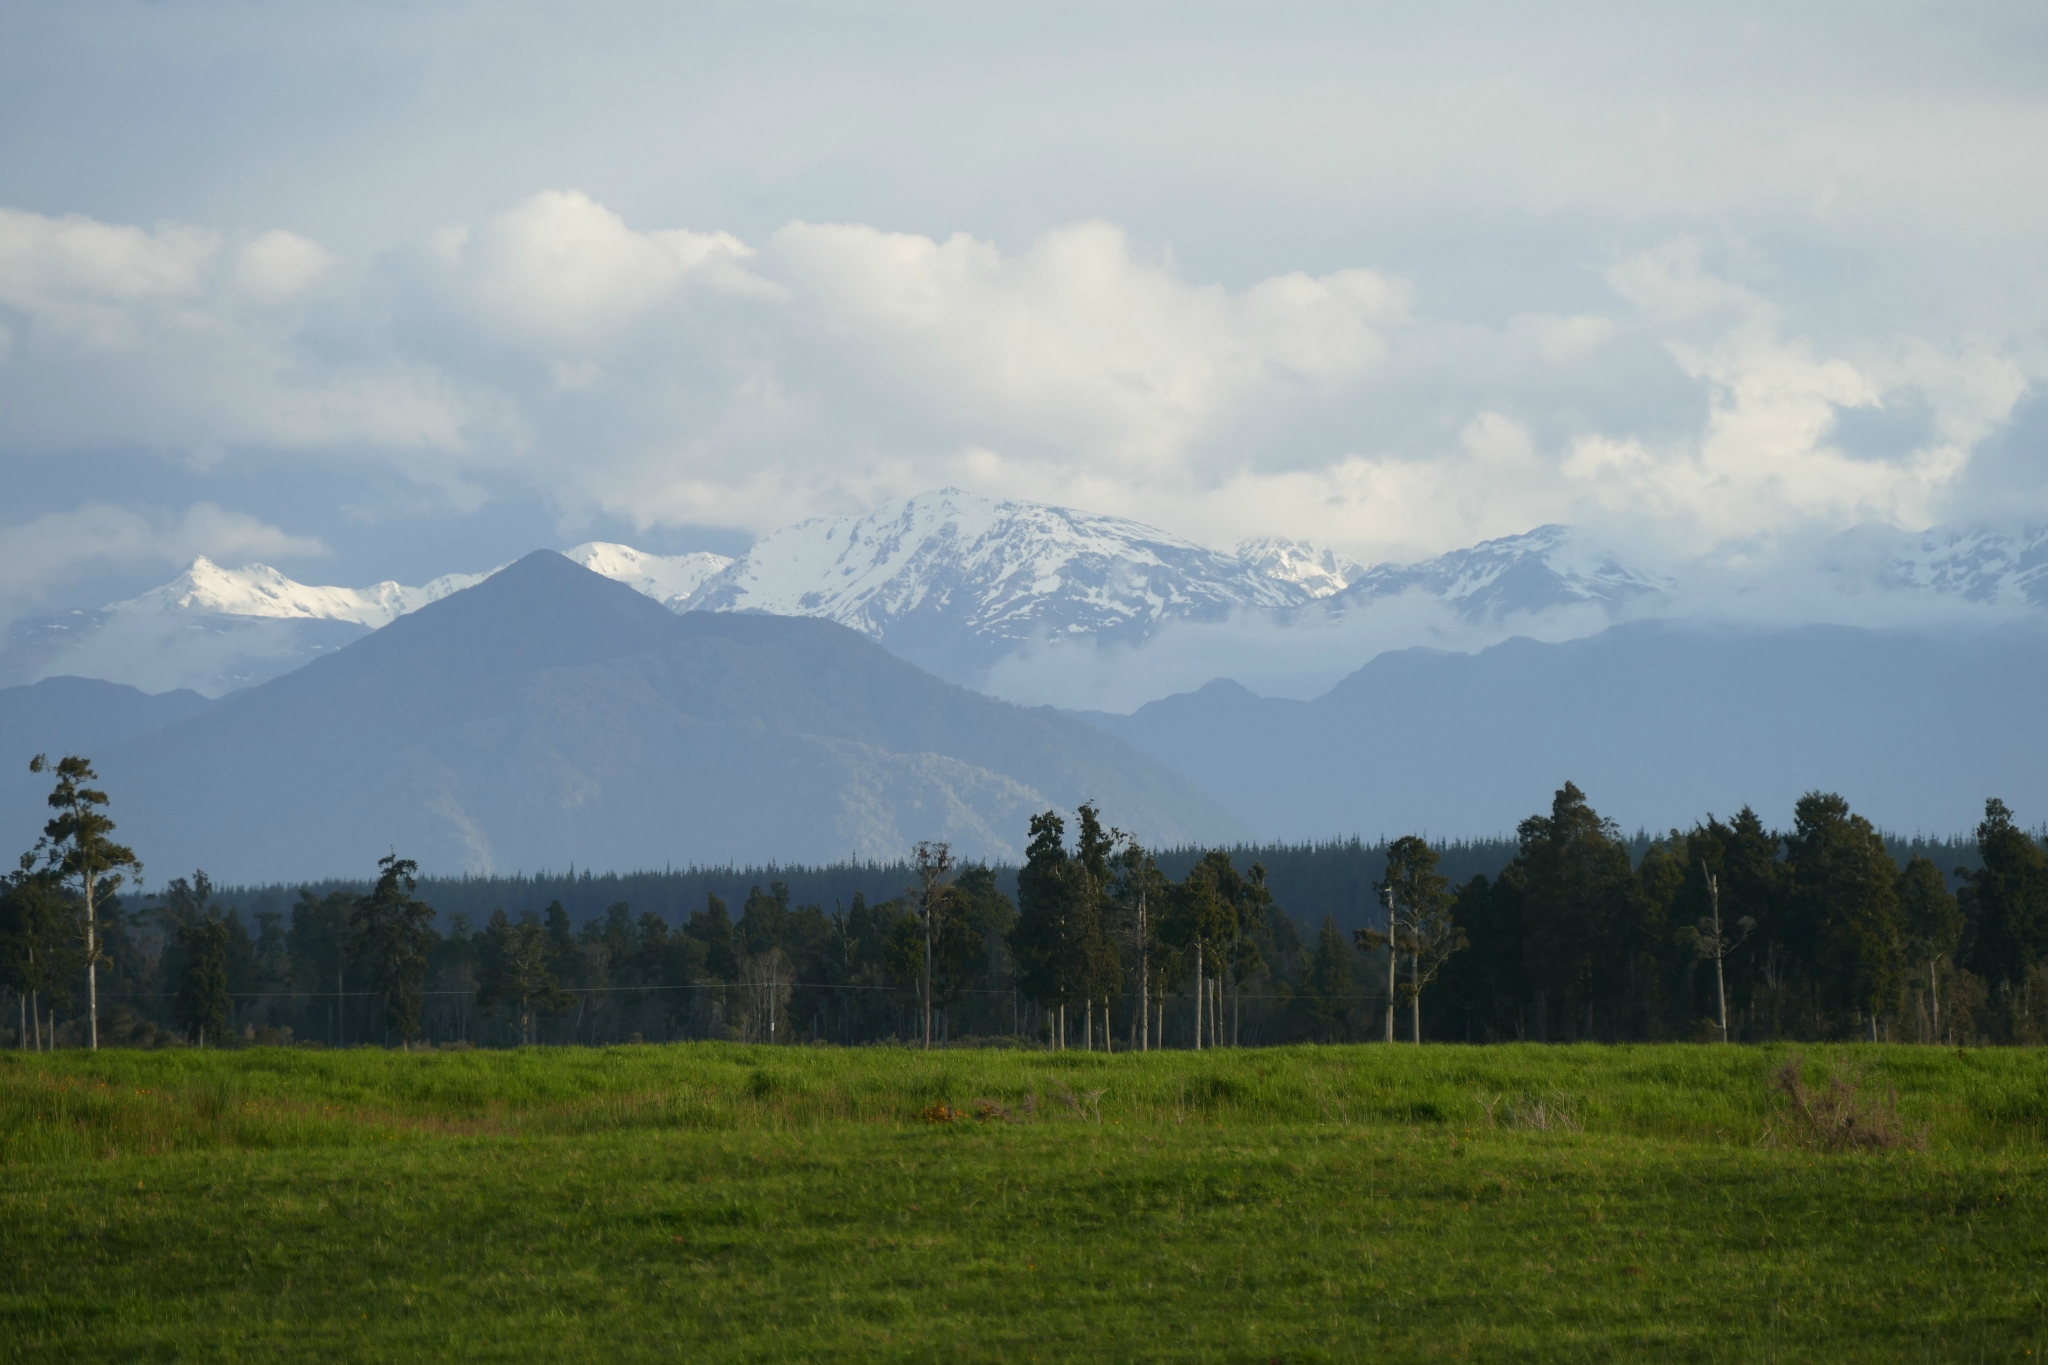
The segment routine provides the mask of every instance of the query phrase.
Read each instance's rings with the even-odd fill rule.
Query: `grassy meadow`
[[[1805,1050],[1810,1105],[1875,1122],[1877,1145],[1833,1151],[1772,1082],[1792,1051],[1730,1047],[1328,1047],[1135,1055],[684,1045],[419,1053],[276,1050],[0,1054],[0,1340],[9,1359],[1000,1360],[2027,1360],[2048,1352],[2048,1054],[1870,1046]],[[1829,1095],[1830,1077],[1854,1078],[1857,1096]]]

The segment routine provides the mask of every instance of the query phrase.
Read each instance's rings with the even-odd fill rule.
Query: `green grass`
[[[2024,1360],[2048,1354],[2048,1057],[2033,1052],[1861,1047],[1810,1052],[1811,1067],[1857,1067],[1869,1092],[1896,1088],[1902,1126],[1926,1132],[1926,1147],[1837,1156],[1795,1148],[1767,1083],[1785,1051],[1694,1047],[1316,1048],[1139,1056],[705,1046],[424,1054],[286,1051],[0,1054],[0,1355],[28,1359],[1344,1360],[1367,1359]],[[933,1124],[919,1111],[986,1100],[1013,1116]]]

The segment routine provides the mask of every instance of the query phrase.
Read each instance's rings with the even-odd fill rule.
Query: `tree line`
[[[898,894],[798,903],[783,879],[750,884],[736,908],[714,890],[682,916],[615,901],[578,921],[562,904],[437,913],[423,898],[416,865],[392,852],[368,884],[304,886],[291,903],[245,912],[199,871],[147,896],[121,894],[140,866],[115,833],[88,761],[59,762],[45,835],[0,887],[0,1036],[19,1047],[237,1044],[499,1046],[718,1038],[766,1042],[949,1044],[972,1040],[1118,1050],[1263,1045],[1287,1042],[1846,1038],[2034,1044],[2048,1037],[2048,851],[1995,800],[1977,830],[1977,867],[1945,867],[1917,852],[1903,860],[1838,796],[1812,792],[1798,803],[1790,831],[1770,832],[1750,809],[1659,837],[1625,836],[1570,783],[1519,828],[1506,864],[1452,881],[1466,850],[1407,836],[1378,848],[1372,914],[1347,928],[1328,912],[1312,934],[1280,904],[1266,866],[1222,850],[1148,850],[1092,807],[1031,817],[1024,862],[1014,870],[956,863],[945,844],[923,843],[896,874]]]

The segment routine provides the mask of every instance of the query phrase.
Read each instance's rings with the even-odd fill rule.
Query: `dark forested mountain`
[[[203,867],[236,881],[357,873],[391,847],[440,871],[901,856],[918,838],[949,839],[965,857],[1015,857],[1029,811],[1097,798],[1157,843],[1237,837],[1244,827],[1162,765],[1070,718],[991,700],[928,676],[833,622],[707,613],[683,615],[551,552],[541,552],[294,672],[227,698],[200,715],[94,753],[123,836],[157,870]],[[10,768],[0,780],[10,827],[27,832],[40,794]]]
[[[93,750],[200,713],[213,703],[189,689],[151,695],[129,686],[87,678],[58,676],[29,685],[0,689],[0,767],[10,772],[25,765],[30,756],[41,751],[56,754]]]
[[[1967,827],[1987,796],[2002,795],[2024,814],[2048,811],[2048,708],[2042,705],[2048,637],[2034,627],[1968,635],[1818,626],[1766,631],[1644,622],[1558,645],[1515,639],[1473,655],[1419,649],[1383,654],[1314,701],[1269,700],[1227,680],[1147,705],[1130,716],[1089,713],[1087,719],[1186,773],[1265,838],[1416,832],[1468,836],[1509,832],[1565,778],[1574,779],[1627,827],[1667,828],[1756,801],[1768,819],[1784,820],[1796,795],[1815,788],[1840,791],[1886,828],[1948,832]]]

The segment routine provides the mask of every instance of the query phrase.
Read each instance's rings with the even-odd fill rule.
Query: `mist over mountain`
[[[1786,824],[1794,799],[1812,788],[1837,791],[1881,825],[1901,832],[1966,830],[1990,795],[2004,798],[2031,823],[2048,816],[2048,709],[2041,705],[2041,679],[2048,674],[2048,632],[2033,624],[1973,633],[1818,626],[1765,630],[1638,621],[1567,643],[1514,639],[1473,654],[1417,649],[1384,653],[1311,702],[1264,697],[1225,679],[1125,714],[1087,713],[1088,721],[1178,768],[1266,839],[1414,833],[1465,837],[1511,831],[1569,778],[1626,828],[1665,829],[1753,804],[1770,823]]]
[[[1070,718],[994,700],[927,676],[846,628],[825,621],[714,613],[681,614],[550,552],[539,552],[282,677],[235,694],[190,718],[94,751],[122,835],[160,875],[195,866],[241,881],[360,873],[393,847],[437,872],[901,857],[917,839],[949,839],[962,857],[1017,857],[1031,812],[1093,799],[1147,839],[1163,843],[1240,837],[1246,828],[1164,766]],[[0,779],[11,828],[31,820],[41,789],[10,767]]]

